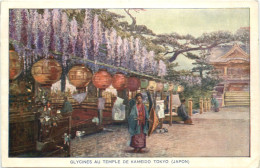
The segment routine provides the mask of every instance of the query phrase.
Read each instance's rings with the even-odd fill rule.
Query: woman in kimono
[[[214,111],[215,112],[219,112],[219,104],[215,97],[212,95],[211,98],[211,103],[213,107]]]
[[[143,98],[141,93],[138,93],[135,98],[136,98],[136,104],[132,107],[128,120],[129,128],[129,132],[131,136],[131,139],[130,146],[134,148],[134,151],[135,153],[139,152],[138,153],[144,152],[141,150],[146,147],[146,135],[148,134],[149,124],[149,114],[147,109],[143,103],[142,100]]]

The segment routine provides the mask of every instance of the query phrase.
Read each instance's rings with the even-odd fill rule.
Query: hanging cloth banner
[[[104,110],[105,106],[105,98],[98,98],[98,110]]]
[[[172,101],[172,105],[176,107],[177,106],[178,108],[181,104],[179,96],[179,94],[174,94],[172,98],[173,98]]]
[[[119,97],[117,97],[116,102],[115,102],[113,107],[112,110],[112,119],[115,120],[124,120],[125,118],[125,105],[123,105],[123,101],[125,100]]]
[[[87,95],[87,92],[83,93],[77,94],[72,95],[72,96],[79,104],[83,102],[85,99]]]
[[[156,114],[157,114],[159,119],[164,118],[165,118],[164,111],[164,100],[157,100],[156,103]]]

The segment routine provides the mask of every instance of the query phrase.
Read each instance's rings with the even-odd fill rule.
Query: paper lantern
[[[70,70],[68,74],[68,78],[71,84],[75,86],[77,88],[83,88],[87,86],[91,80],[93,75],[92,76],[92,72],[87,68],[83,65],[75,65],[77,66],[73,66]]]
[[[161,90],[162,92],[164,85],[162,84],[164,83],[158,82],[156,86],[156,91],[160,92]]]
[[[179,93],[184,91],[184,87],[180,85],[179,84],[177,91]]]
[[[146,79],[141,79],[140,82],[141,84],[140,85],[141,89],[146,89],[148,87],[149,83],[150,82]]]
[[[178,85],[174,85],[173,90],[175,92],[179,91],[178,90]]]
[[[154,81],[149,81],[149,84],[147,89],[150,90],[155,90],[156,88],[156,82]]]
[[[118,91],[125,90],[123,89],[127,88],[127,79],[126,77],[123,73],[119,72],[118,72],[113,76],[112,81],[112,86]]]
[[[174,90],[174,86],[171,82],[169,85],[169,87],[168,91],[173,91]]]
[[[49,59],[42,59],[35,63],[32,67],[32,68],[31,72],[34,79],[43,86],[47,86],[49,87],[60,79],[62,71],[62,67],[61,66],[57,61],[52,58],[47,58]]]
[[[13,50],[9,50],[9,79],[12,80],[16,79],[21,73],[22,71],[21,61],[20,63],[18,53]]]
[[[164,83],[164,86],[163,91],[166,92],[169,90],[169,84],[168,83]]]
[[[93,75],[92,80],[93,83],[95,87],[101,89],[105,89],[110,86],[112,82],[112,78],[110,74],[108,73],[106,69],[101,69]]]
[[[141,83],[139,79],[135,77],[129,77],[128,80],[128,86],[127,86],[130,91],[135,91],[139,89],[137,88],[139,88]]]

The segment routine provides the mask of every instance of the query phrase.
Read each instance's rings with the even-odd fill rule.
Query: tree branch
[[[202,50],[210,49],[220,44],[218,43],[214,43],[211,45],[203,48],[202,46],[201,46],[193,48],[184,49],[182,50],[176,51],[173,55],[169,60],[171,62],[175,61],[178,55],[182,53],[191,51]]]
[[[129,15],[132,20],[131,29],[134,30],[135,30],[136,22],[136,18],[132,16],[130,12],[129,13],[130,9],[124,9],[125,12]]]

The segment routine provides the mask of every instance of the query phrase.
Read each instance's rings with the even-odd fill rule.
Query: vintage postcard
[[[1,5],[1,150],[3,167],[231,167],[250,167],[255,168],[260,166],[259,89],[258,20],[258,2],[254,1],[134,1],[67,1],[63,2],[55,1],[4,1]]]

